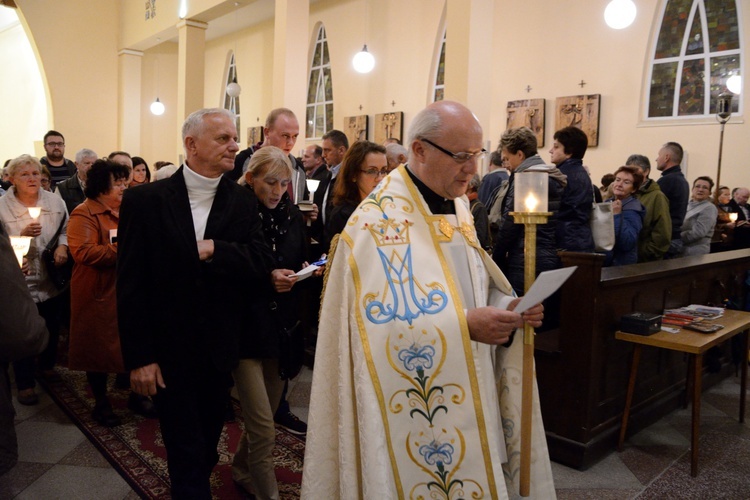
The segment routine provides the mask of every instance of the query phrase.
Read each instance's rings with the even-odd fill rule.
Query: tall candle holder
[[[527,171],[514,175],[514,212],[510,212],[516,224],[524,224],[524,291],[528,292],[536,277],[536,239],[537,225],[545,224],[552,213],[548,211],[548,176],[547,172]],[[524,322],[523,349],[522,387],[521,428],[520,479],[519,494],[524,497],[528,497],[530,492],[531,439],[532,435],[532,411],[534,376],[534,328]]]

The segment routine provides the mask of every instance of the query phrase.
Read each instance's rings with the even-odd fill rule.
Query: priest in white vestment
[[[511,336],[525,321],[535,327],[541,326],[541,304],[520,315],[511,311],[519,301],[499,269],[478,244],[465,191],[483,156],[481,125],[465,106],[444,100],[429,106],[415,117],[409,132],[410,163],[395,170],[354,210],[330,257],[317,343],[302,486],[302,499],[409,499],[518,498],[520,434],[522,335],[513,343]],[[537,394],[534,386],[531,497],[547,499],[556,497]]]

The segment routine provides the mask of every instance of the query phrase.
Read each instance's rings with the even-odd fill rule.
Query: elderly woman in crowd
[[[307,252],[304,219],[298,207],[291,202],[287,190],[292,178],[293,168],[288,156],[281,149],[267,145],[253,154],[240,184],[245,184],[257,200],[265,238],[272,251],[276,268],[273,272],[267,289],[259,290],[248,314],[248,335],[241,339],[240,348],[241,359],[233,374],[242,409],[245,426],[232,466],[232,474],[234,481],[260,499],[278,498],[278,488],[274,470],[272,453],[275,442],[274,415],[282,399],[285,384],[282,379],[296,374],[281,373],[279,358],[291,354],[290,349],[302,353],[304,349],[301,337],[297,346],[280,345],[280,333],[298,328],[300,307],[299,288],[295,272],[307,266],[305,259]]]
[[[54,265],[61,266],[68,261],[67,236],[67,227],[68,215],[64,202],[61,198],[41,188],[42,166],[37,158],[27,155],[21,155],[10,162],[7,168],[13,186],[0,200],[0,219],[7,233],[12,236],[32,236],[30,248],[27,255],[29,268],[26,278],[26,282],[40,314],[45,320],[50,336],[49,344],[39,358],[39,367],[43,374],[51,374],[55,364],[60,323],[61,305],[61,292],[52,281],[42,259],[42,252],[57,237],[57,243],[54,249]],[[32,356],[13,363],[14,368],[19,402],[25,405],[32,405],[38,402],[34,381],[35,362]],[[29,207],[41,207],[41,212],[38,218],[32,218],[29,212]]]
[[[681,236],[683,247],[680,256],[709,254],[711,241],[717,220],[718,210],[710,198],[714,182],[710,177],[702,176],[696,179],[693,184],[692,193],[681,230]]]
[[[632,196],[640,187],[644,178],[640,168],[631,166],[622,166],[615,173],[615,179],[612,184],[614,197],[609,199],[612,203],[615,226],[615,247],[606,254],[604,266],[616,266],[637,263],[637,245],[645,214],[645,209],[641,203]]]
[[[137,156],[133,156],[132,159],[133,166],[132,171],[133,175],[129,187],[133,187],[145,184],[151,182],[151,176],[150,171],[146,162],[143,158]]]
[[[45,191],[52,192],[51,187],[51,174],[49,170],[46,166],[42,165],[42,169],[41,186]]]
[[[103,426],[113,427],[121,424],[120,418],[115,415],[106,394],[107,379],[108,373],[120,373],[125,371],[120,345],[117,323],[116,292],[116,265],[117,253],[116,234],[119,218],[119,211],[124,191],[127,187],[130,174],[130,168],[101,158],[95,162],[88,173],[85,190],[86,200],[75,209],[71,215],[68,230],[68,239],[71,253],[76,263],[71,282],[71,320],[69,350],[69,369],[86,371],[88,381],[95,399],[92,418]],[[144,397],[131,392],[128,407],[142,406]]]
[[[386,150],[383,146],[367,141],[357,141],[346,152],[333,188],[333,208],[325,228],[325,249],[335,235],[339,234],[344,228],[349,218],[361,201],[372,192],[377,185],[388,173]]]

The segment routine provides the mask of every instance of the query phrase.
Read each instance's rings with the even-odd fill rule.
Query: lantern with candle
[[[524,291],[528,291],[536,278],[536,237],[537,225],[546,223],[552,213],[548,211],[548,173],[544,171],[535,171],[531,169],[518,173],[514,177],[514,210],[511,214],[516,224],[524,224]],[[524,322],[524,345],[522,383],[520,478],[520,496],[529,496],[530,485],[531,439],[532,431],[531,427],[534,372],[534,328]]]

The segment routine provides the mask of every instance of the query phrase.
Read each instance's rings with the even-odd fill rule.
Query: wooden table
[[[615,332],[615,338],[621,340],[633,343],[634,347],[626,400],[618,444],[620,452],[625,438],[642,346],[649,346],[687,353],[692,356],[693,392],[692,405],[691,462],[691,474],[694,478],[698,472],[698,455],[701,390],[703,355],[710,348],[738,334],[743,333],[743,355],[741,363],[741,387],[739,421],[744,422],[747,374],[748,330],[750,326],[750,313],[741,311],[726,310],[724,316],[712,322],[724,325],[724,328],[712,334],[708,334],[682,329],[677,333],[670,333],[663,330],[648,336],[638,335],[620,331]],[[688,386],[690,381],[688,376]]]

